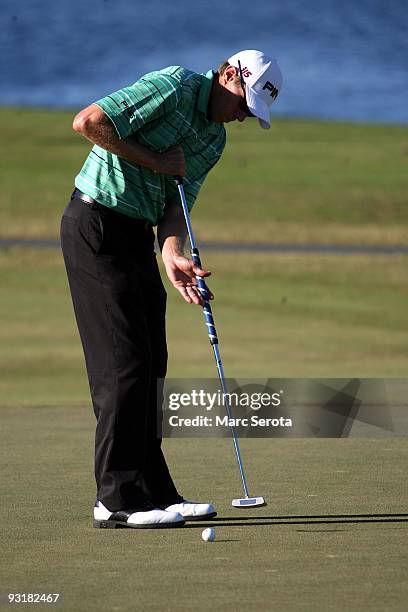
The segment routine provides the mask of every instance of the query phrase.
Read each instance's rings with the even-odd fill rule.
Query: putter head
[[[246,498],[234,499],[232,501],[232,506],[239,508],[246,508],[266,506],[267,504],[263,497],[244,497]]]

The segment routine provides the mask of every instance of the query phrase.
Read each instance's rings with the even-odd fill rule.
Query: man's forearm
[[[159,245],[163,259],[179,255],[183,255],[187,232],[183,212],[180,204],[175,201],[166,203],[164,216],[157,228],[157,236]]]
[[[100,108],[95,105],[92,105],[77,115],[73,123],[74,130],[80,133],[91,142],[120,157],[132,163],[139,164],[155,170],[155,165],[154,152],[136,142],[132,139],[120,139],[113,124]]]
[[[159,173],[178,175],[184,176],[185,170],[184,152],[181,147],[173,147],[163,152],[153,151],[137,142],[133,136],[122,139],[118,135],[114,126],[109,118],[95,103],[80,112],[75,118],[73,124],[73,129],[93,143],[125,160],[135,164],[141,165]]]

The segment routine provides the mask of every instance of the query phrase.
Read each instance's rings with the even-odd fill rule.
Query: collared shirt
[[[121,139],[130,137],[140,144],[154,151],[162,152],[172,146],[179,145],[185,150],[186,174],[184,181],[187,204],[191,210],[206,175],[219,159],[224,149],[226,136],[223,124],[212,122],[207,117],[207,110],[214,73],[199,74],[178,66],[172,66],[159,71],[148,73],[135,83],[95,102],[109,117]],[[165,203],[178,198],[177,187],[172,176],[157,173],[146,167],[131,163],[95,145],[75,181],[76,187],[102,204],[135,218],[144,218],[156,226],[163,216]]]

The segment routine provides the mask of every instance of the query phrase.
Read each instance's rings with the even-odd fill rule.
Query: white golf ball
[[[212,528],[207,528],[203,530],[201,536],[204,541],[209,541],[211,542],[215,540],[215,530]]]

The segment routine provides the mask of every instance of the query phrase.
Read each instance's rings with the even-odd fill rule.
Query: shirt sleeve
[[[150,122],[159,119],[176,108],[181,98],[181,92],[179,83],[167,75],[156,75],[150,78],[144,77],[132,85],[121,89],[95,102],[96,105],[100,107],[113,123],[120,139],[123,139],[138,131],[141,127]]]

